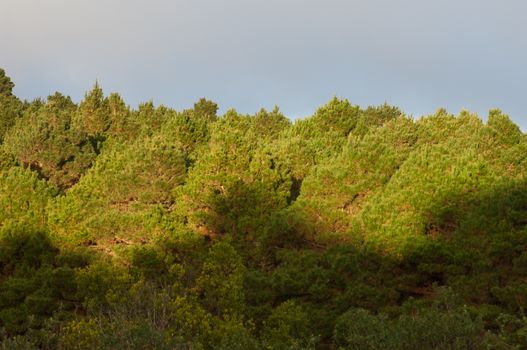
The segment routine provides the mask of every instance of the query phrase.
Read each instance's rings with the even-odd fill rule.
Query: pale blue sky
[[[149,99],[180,109],[190,107],[199,97],[204,96],[218,102],[222,110],[233,107],[242,112],[253,113],[261,107],[270,108],[277,104],[285,114],[293,118],[310,114],[336,94],[362,106],[388,102],[415,116],[432,113],[440,106],[454,113],[465,107],[485,117],[489,108],[500,107],[527,131],[527,1],[513,0],[370,0],[366,1],[318,0],[0,0],[0,64],[16,82],[16,95],[29,99],[50,94],[57,90],[70,95],[78,101],[97,78],[106,92],[119,91],[131,106]]]

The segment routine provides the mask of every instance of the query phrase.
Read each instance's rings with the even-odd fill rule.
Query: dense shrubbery
[[[2,349],[523,349],[527,343],[527,191],[527,137],[501,111],[491,110],[487,122],[464,110],[456,117],[442,110],[414,121],[392,106],[385,105],[363,109],[336,97],[308,118],[291,122],[276,109],[245,116],[232,110],[219,117],[217,104],[201,98],[192,108],[180,112],[148,102],[133,110],[115,93],[106,97],[97,83],[78,105],[58,92],[44,101],[23,102],[12,94],[13,83],[0,69],[0,340]]]

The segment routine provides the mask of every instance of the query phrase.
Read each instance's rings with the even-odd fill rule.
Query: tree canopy
[[[97,82],[79,103],[58,92],[45,99],[24,102],[14,95],[11,79],[0,69],[0,344],[2,349],[482,349],[523,349],[527,343],[525,310],[527,306],[527,137],[502,110],[491,110],[486,121],[465,109],[454,116],[443,109],[414,120],[390,104],[362,107],[336,97],[304,119],[291,121],[277,108],[246,115],[231,109],[220,115],[217,103],[203,98],[181,111],[147,101],[132,109],[117,92],[106,95]]]

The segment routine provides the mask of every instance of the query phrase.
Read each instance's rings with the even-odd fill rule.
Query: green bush
[[[10,224],[23,223],[34,226],[40,229],[45,229],[47,222],[47,206],[50,200],[56,195],[56,191],[48,185],[45,181],[39,180],[35,173],[19,167],[12,167],[0,173],[0,228]]]
[[[411,315],[403,315],[393,321],[383,314],[374,315],[364,309],[355,309],[347,312],[338,319],[335,329],[334,338],[337,345],[343,349],[403,349],[407,350],[416,349],[480,349],[483,339],[483,328],[481,322],[472,318],[465,310],[447,310],[425,309],[419,310],[417,314]]]

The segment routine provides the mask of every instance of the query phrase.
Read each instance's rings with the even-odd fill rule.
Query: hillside
[[[363,108],[336,97],[304,119],[293,122],[276,109],[245,116],[232,109],[219,116],[216,103],[202,98],[190,109],[180,111],[146,102],[134,110],[116,93],[106,95],[97,83],[78,105],[61,93],[29,102],[12,95],[13,82],[0,69],[0,349],[527,349],[527,198],[527,136],[500,110],[491,110],[486,121],[465,110],[454,116],[443,110],[415,120],[388,104]]]

